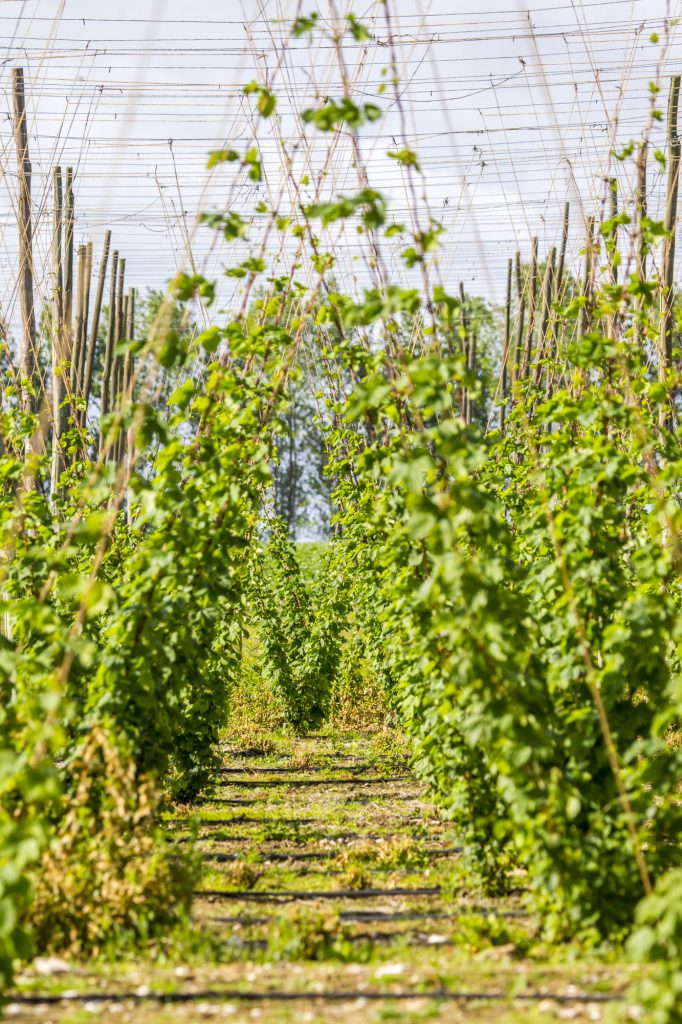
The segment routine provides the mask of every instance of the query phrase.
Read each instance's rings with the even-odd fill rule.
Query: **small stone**
[[[41,976],[46,976],[67,973],[71,970],[70,965],[64,960],[58,957],[42,957],[40,956],[35,958],[32,964],[32,968],[35,973]]]
[[[201,1016],[213,1016],[217,1014],[217,1007],[212,1004],[203,1002],[196,1005],[196,1013]]]
[[[405,971],[405,965],[398,963],[396,964],[386,964],[376,970],[374,975],[376,978],[389,977],[395,977],[400,975]]]

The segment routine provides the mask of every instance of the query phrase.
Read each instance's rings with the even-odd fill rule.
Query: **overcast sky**
[[[53,164],[72,164],[76,171],[76,243],[92,239],[97,253],[106,227],[127,262],[128,282],[139,288],[162,287],[179,266],[187,266],[190,238],[194,262],[213,276],[230,257],[204,227],[195,232],[196,213],[230,204],[247,213],[260,198],[285,210],[292,192],[281,169],[281,144],[291,153],[301,129],[297,111],[342,92],[334,49],[325,34],[297,40],[284,57],[279,44],[297,4],[283,0],[112,0],[0,0],[1,76],[5,122],[0,149],[4,176],[0,209],[0,304],[11,322],[16,316],[15,162],[11,132],[11,66],[26,68],[36,234],[36,277],[39,299],[49,293],[50,181]],[[459,283],[499,301],[507,258],[519,247],[526,257],[532,234],[539,234],[542,251],[556,241],[564,199],[571,199],[574,255],[582,242],[580,209],[590,210],[603,193],[605,176],[614,172],[612,125],[617,114],[619,140],[638,136],[647,118],[649,81],[658,73],[666,17],[680,16],[680,0],[602,0],[568,3],[545,0],[507,6],[500,0],[391,0],[399,67],[402,116],[390,88],[378,99],[385,117],[359,134],[371,184],[388,195],[397,220],[408,220],[408,188],[399,165],[384,154],[405,137],[420,156],[430,213],[446,228],[439,272],[449,286]],[[233,191],[234,165],[206,173],[208,152],[229,145],[241,151],[249,146],[255,123],[240,87],[255,77],[271,80],[278,95],[278,117],[256,127],[267,179],[260,187],[243,180]],[[354,93],[365,102],[375,95],[389,61],[388,32],[382,5],[362,1],[347,6],[371,27],[372,41],[357,43],[349,37],[343,51]],[[340,274],[350,285],[367,283],[361,238],[348,230],[332,240]],[[326,193],[358,189],[349,143],[342,141],[333,152],[324,186]],[[294,152],[294,175],[320,171],[327,149],[315,146],[306,154],[300,146]],[[682,49],[671,29],[664,76],[682,70]],[[307,0],[302,11],[319,10],[323,24],[329,15],[327,0]],[[405,279],[396,245],[389,264],[396,279]],[[654,195],[661,182],[651,171]]]

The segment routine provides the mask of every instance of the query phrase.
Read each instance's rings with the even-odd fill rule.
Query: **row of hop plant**
[[[271,452],[270,423],[286,360],[287,336],[280,337],[270,354],[257,358],[248,334],[233,341],[230,361],[214,358],[198,384],[190,371],[211,346],[211,335],[180,341],[163,333],[146,341],[147,350],[179,384],[166,405],[137,398],[125,411],[129,453],[122,463],[84,454],[67,469],[52,494],[44,484],[51,471],[49,455],[36,451],[26,458],[26,440],[35,436],[35,418],[9,401],[2,412],[0,508],[3,634],[0,643],[0,776],[0,966],[4,984],[10,981],[13,962],[29,954],[31,934],[39,949],[65,949],[78,954],[147,941],[183,917],[196,876],[194,858],[170,856],[159,832],[160,815],[167,800],[190,801],[207,783],[217,759],[217,746],[240,656],[252,544]],[[188,297],[199,284],[180,278],[169,301]]]
[[[659,963],[645,994],[661,1022],[679,1020],[682,928],[679,906],[680,745],[671,740],[680,718],[680,537],[677,319],[667,280],[645,274],[658,239],[669,245],[671,225],[640,216],[632,225],[633,270],[619,281],[616,233],[627,225],[624,212],[589,228],[583,283],[546,266],[542,313],[522,323],[537,298],[537,264],[514,307],[510,273],[499,377],[480,379],[468,300],[429,280],[430,256],[438,247],[438,226],[416,227],[404,261],[422,272],[422,291],[380,280],[360,298],[339,292],[332,253],[322,252],[318,226],[359,219],[378,253],[383,233],[391,234],[386,201],[365,183],[356,195],[298,208],[293,237],[312,248],[317,279],[305,290],[292,274],[272,278],[259,299],[248,299],[267,262],[253,256],[228,271],[246,280],[243,308],[191,342],[171,330],[142,342],[179,384],[164,407],[138,391],[120,416],[128,447],[122,461],[76,459],[49,498],[40,483],[50,472],[38,450],[26,465],[26,438],[36,434],[32,415],[10,401],[3,411],[3,448],[0,458],[4,633],[1,651],[0,967],[7,982],[15,957],[26,956],[30,866],[66,879],[71,916],[61,916],[46,885],[37,884],[33,912],[76,951],[147,936],[169,916],[169,892],[188,893],[192,866],[150,857],[162,781],[177,799],[191,800],[208,782],[247,623],[257,626],[266,676],[283,699],[292,728],[316,728],[327,714],[333,681],[348,670],[349,649],[381,679],[391,705],[415,745],[417,769],[459,828],[472,874],[489,893],[506,892],[523,871],[548,936],[597,942],[630,940],[634,952]],[[288,381],[312,318],[337,516],[323,586],[310,590],[282,526],[262,516],[277,418],[286,408]],[[379,106],[357,106],[348,92],[303,116],[323,136],[373,123]],[[197,275],[176,280],[174,298],[212,301],[213,285]],[[209,219],[229,242],[247,237],[247,222],[232,210]],[[231,150],[212,156],[258,181],[260,159]],[[261,118],[275,117],[276,99],[268,87],[248,86]],[[422,173],[415,155],[408,148],[394,154],[410,177]],[[505,408],[494,431],[486,426],[495,392]],[[95,856],[100,834],[113,838],[120,826],[124,841]],[[83,907],[99,917],[85,932],[76,919]],[[202,377],[192,375],[199,350],[210,360]],[[113,884],[117,872],[136,879],[126,891]],[[294,292],[299,312],[283,324]],[[271,223],[288,230],[278,211],[267,212]]]

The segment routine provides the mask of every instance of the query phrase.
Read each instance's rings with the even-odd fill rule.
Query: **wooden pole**
[[[115,311],[115,343],[122,339],[125,321],[125,305],[124,294],[125,272],[125,259],[120,258]],[[111,371],[111,401],[110,412],[116,412],[120,410],[121,387],[123,368],[123,361],[121,355],[114,352]],[[119,433],[111,447],[111,456],[114,461],[118,461],[120,457],[121,438]]]
[[[134,357],[131,351],[127,350],[125,357],[125,363],[124,386],[126,401],[132,401],[132,396],[134,369]],[[127,316],[126,336],[128,340],[133,341],[135,338],[135,319],[136,293],[135,289],[131,289],[129,293]]]
[[[499,411],[499,429],[503,434],[505,423],[505,406],[507,391],[507,382],[508,374],[507,370],[511,341],[511,312],[512,290],[512,278],[513,262],[511,257],[508,262],[505,316],[505,329],[502,358],[502,364],[500,382],[501,399]]]
[[[64,406],[65,393],[63,347],[62,292],[63,288],[62,269],[62,228],[63,206],[62,175],[60,166],[54,166],[53,171],[53,217],[52,240],[52,268],[53,286],[51,338],[52,360],[52,414],[51,495],[56,496],[59,477],[63,468],[60,445],[60,439],[66,427],[66,410]]]
[[[674,297],[673,283],[680,165],[680,139],[678,133],[678,113],[681,77],[677,75],[671,79],[669,97],[667,123],[668,150],[667,163],[667,186],[664,224],[667,234],[663,242],[660,296],[661,310],[658,348],[659,380],[665,384],[672,359],[672,338],[674,327],[673,311]],[[665,423],[669,417],[665,407],[661,404],[661,423]]]
[[[73,304],[74,258],[74,205],[73,182],[73,171],[72,167],[67,167],[65,172],[64,193],[64,211],[63,222],[64,226],[63,267],[63,320],[68,338],[67,343],[70,357],[73,344],[72,317]]]
[[[73,415],[77,420],[77,399],[81,393],[80,369],[82,360],[85,280],[86,256],[86,245],[78,246],[76,289],[76,307],[73,334],[71,369],[70,377]]]
[[[124,370],[124,401],[127,407],[131,407],[133,400],[134,374],[134,357],[129,348],[125,355]],[[134,287],[129,293],[127,313],[126,337],[132,342],[135,338],[135,319],[136,293]],[[121,460],[125,459],[129,466],[132,458],[133,435],[129,429],[122,434],[122,443]],[[126,503],[128,515],[130,515],[129,499],[126,493]]]
[[[566,202],[564,206],[562,229],[562,235],[560,249],[559,259],[556,276],[556,285],[555,294],[557,303],[562,301],[562,290],[569,229],[570,217],[570,203]]]
[[[115,342],[116,298],[116,287],[118,276],[118,251],[113,251],[110,279],[110,293],[109,312],[102,373],[101,388],[101,419],[108,414],[110,407],[110,388],[113,357]],[[100,425],[100,448],[103,444],[102,429]]]
[[[115,335],[116,342],[123,340],[126,321],[126,315],[124,291],[125,277],[125,259],[119,259],[119,273],[116,302]],[[123,361],[121,356],[114,354],[112,369],[112,410],[115,408],[120,397]]]
[[[521,258],[520,251],[516,251],[515,262],[516,291],[517,301],[517,317],[515,347],[515,354],[513,364],[513,372],[514,380],[518,379],[520,372],[524,331],[525,301],[525,291],[523,285]]]
[[[615,224],[614,226],[611,238],[613,248],[608,253],[608,262],[610,282],[614,285],[618,283],[618,263],[617,258],[618,236],[618,228]],[[611,178],[609,184],[610,214],[610,219],[613,220],[618,217],[618,186],[616,178]]]
[[[587,217],[584,269],[584,274],[582,284],[582,294],[585,301],[580,311],[579,324],[579,331],[580,337],[586,333],[590,324],[590,311],[592,299],[594,264],[594,229],[595,221],[594,216]]]
[[[85,371],[84,386],[84,397],[86,405],[89,399],[91,390],[95,355],[97,346],[99,327],[110,247],[111,233],[108,229],[105,235],[103,248],[98,275],[98,281],[92,318]]]
[[[607,243],[607,259],[609,284],[615,288],[618,283],[618,226],[614,223],[612,231]],[[610,220],[614,221],[618,215],[618,185],[616,177],[609,180]],[[617,334],[619,321],[618,310],[614,310],[606,319],[606,335],[614,340]]]
[[[542,377],[543,371],[542,360],[546,358],[549,349],[550,317],[553,289],[554,272],[556,259],[556,248],[552,247],[546,263],[545,273],[543,280],[541,318],[539,336],[536,349],[535,366],[533,377],[533,385],[538,386]]]
[[[523,379],[527,374],[531,359],[536,315],[538,276],[538,237],[533,237],[531,247],[531,259],[529,275],[529,287],[528,320],[526,331],[525,344],[519,377]]]
[[[31,198],[31,176],[32,170],[29,153],[25,98],[25,89],[23,68],[12,68],[14,133],[18,173],[18,193],[17,216],[19,243],[19,287],[22,323],[22,332],[20,352],[21,404],[25,411],[37,413],[39,408],[39,392],[38,363],[33,285],[32,223]],[[38,431],[27,443],[27,453],[38,451],[41,445]]]
[[[640,282],[645,282],[647,273],[646,261],[647,247],[644,236],[643,222],[647,214],[647,158],[648,152],[646,143],[642,142],[639,147],[636,164],[637,180],[635,195],[636,219],[636,271]],[[636,299],[634,337],[639,347],[643,345],[644,326],[642,322],[644,307],[644,295],[640,294]]]
[[[78,394],[85,400],[85,381],[86,361],[88,342],[88,328],[91,286],[93,251],[93,245],[91,241],[86,244],[82,305],[81,339],[79,349],[80,357],[78,367]],[[84,409],[78,420],[84,425]]]
[[[120,354],[115,354],[112,370],[112,412],[116,413],[119,418],[123,407],[124,373],[124,357]],[[123,339],[127,322],[128,296],[123,294],[120,298],[120,308],[117,318],[117,342]],[[123,448],[123,440],[120,423],[119,422],[118,433],[112,447],[112,457],[117,464],[121,461]]]
[[[462,317],[462,347],[464,354],[464,363],[467,370],[471,368],[471,337],[469,334],[469,323],[467,315],[467,308],[466,297],[464,293],[464,285],[460,281],[460,313]],[[469,393],[469,387],[466,383],[462,391],[462,414],[465,423],[469,423],[471,415],[471,397]]]

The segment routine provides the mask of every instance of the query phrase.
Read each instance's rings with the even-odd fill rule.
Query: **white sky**
[[[277,43],[296,6],[294,0],[47,0],[0,0],[0,81],[5,128],[0,136],[0,303],[5,316],[16,323],[15,161],[11,131],[11,66],[26,67],[36,232],[36,281],[39,303],[49,292],[51,169],[55,162],[76,167],[76,243],[93,239],[97,261],[105,227],[126,261],[129,285],[162,287],[178,266],[187,266],[187,239],[199,211],[232,205],[246,214],[261,196],[271,203],[284,182],[276,137],[290,149],[300,130],[295,111],[314,104],[316,96],[342,94],[332,45],[321,37],[297,39],[280,69]],[[407,188],[399,165],[384,155],[404,130],[425,171],[430,212],[446,227],[439,273],[452,290],[461,279],[467,288],[500,300],[507,260],[518,246],[527,257],[532,234],[540,235],[541,254],[557,240],[564,199],[572,199],[573,255],[582,246],[580,204],[589,211],[604,191],[604,176],[614,172],[608,123],[619,112],[618,138],[638,137],[648,110],[648,82],[654,77],[662,45],[648,42],[653,30],[662,35],[664,17],[679,17],[682,0],[588,0],[565,3],[549,0],[506,6],[504,0],[391,0],[398,50],[405,119],[403,127],[390,89],[379,100],[386,118],[360,133],[372,185],[388,194],[397,220],[408,219]],[[246,151],[255,128],[240,87],[257,75],[274,80],[280,117],[257,126],[268,181],[260,187],[245,182],[232,194],[233,165],[205,172],[207,152],[227,145]],[[348,43],[343,49],[358,98],[372,99],[389,59],[383,6],[364,0],[343,6],[374,27],[371,44]],[[332,240],[341,278],[367,284],[361,240],[351,228]],[[213,277],[233,257],[202,226],[192,242],[196,264]],[[324,185],[327,194],[359,188],[348,143],[339,144]],[[673,31],[664,73],[682,70],[682,48]],[[327,0],[303,0],[302,11],[329,14]],[[406,280],[395,245],[389,263],[395,279]],[[307,164],[319,170],[325,153],[313,146]],[[300,178],[307,158],[297,150],[294,174]],[[661,183],[651,160],[651,186],[655,195]]]

